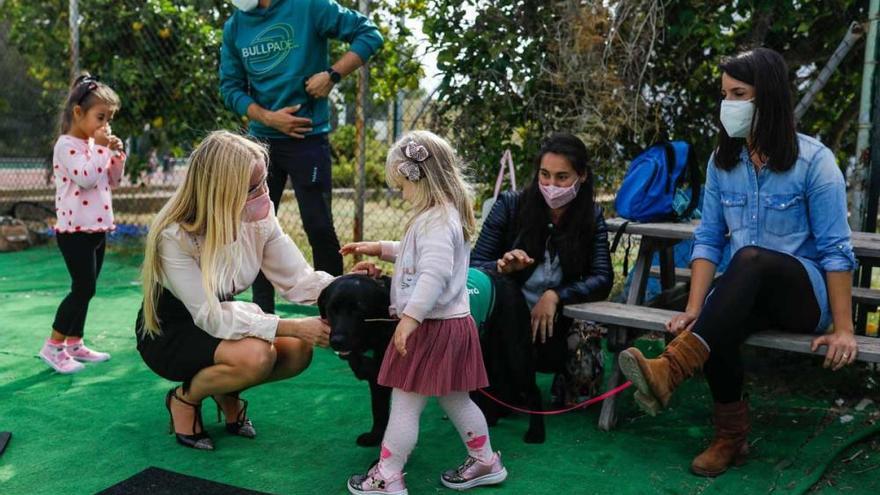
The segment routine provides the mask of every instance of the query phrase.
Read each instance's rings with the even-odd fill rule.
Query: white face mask
[[[748,136],[755,113],[755,106],[753,100],[744,101],[726,100],[721,101],[720,119],[722,124],[728,135],[732,138],[746,138]]]
[[[258,6],[259,0],[231,0],[231,2],[235,7],[244,12],[248,12],[248,11],[252,10]]]

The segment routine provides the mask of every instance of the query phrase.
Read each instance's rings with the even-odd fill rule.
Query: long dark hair
[[[98,103],[104,103],[116,110],[120,109],[120,99],[113,89],[85,72],[74,80],[59,117],[59,134],[67,134],[70,130],[73,120],[74,109],[78,104],[84,113]]]
[[[589,265],[595,225],[593,174],[588,164],[588,154],[586,146],[578,137],[567,133],[554,133],[544,141],[535,161],[536,172],[532,181],[522,192],[518,215],[519,247],[523,249],[538,263],[543,262],[547,238],[552,235],[551,252],[554,248],[560,259],[565,281],[571,279],[585,272]],[[569,204],[556,226],[551,225],[550,210],[539,189],[540,163],[546,153],[553,153],[565,157],[580,177],[585,177],[577,195]]]
[[[755,87],[755,96],[754,100],[756,111],[750,130],[752,148],[768,158],[767,167],[776,172],[785,172],[795,165],[799,150],[793,111],[793,103],[787,65],[782,56],[776,51],[766,48],[758,48],[721,60],[720,70],[733,78]],[[731,170],[736,166],[742,148],[747,145],[745,138],[731,138],[722,125],[720,127],[715,155],[715,165],[724,170]]]

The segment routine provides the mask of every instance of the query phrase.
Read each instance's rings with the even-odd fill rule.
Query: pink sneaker
[[[73,359],[68,353],[63,345],[54,345],[48,342],[45,342],[38,355],[42,360],[57,372],[63,374],[69,374],[78,372],[84,369],[84,365]]]
[[[68,354],[77,361],[84,362],[102,362],[110,359],[110,354],[102,352],[95,351],[87,347],[81,339],[78,343],[72,344],[68,344],[65,346]]]
[[[358,495],[408,495],[403,478],[403,474],[398,474],[386,479],[380,472],[377,463],[363,475],[354,475],[349,478],[348,485],[348,489],[351,494]]]
[[[473,457],[469,456],[458,468],[444,472],[441,476],[441,483],[448,488],[459,490],[464,490],[478,486],[498,484],[504,481],[508,474],[500,459],[500,452],[496,452],[488,463],[484,463]]]

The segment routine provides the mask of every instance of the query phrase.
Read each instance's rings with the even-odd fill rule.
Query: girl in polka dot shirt
[[[76,79],[67,98],[61,117],[61,133],[54,147],[53,171],[56,188],[56,233],[57,243],[72,279],[71,290],[58,307],[51,335],[45,342],[38,355],[51,367],[61,373],[73,373],[84,369],[83,362],[107,361],[111,355],[91,349],[82,342],[85,321],[89,303],[95,292],[97,278],[101,269],[106,243],[106,233],[114,229],[111,195],[110,188],[118,185],[123,173],[125,158],[122,141],[111,134],[110,121],[120,105],[119,98],[111,88],[87,74]]]

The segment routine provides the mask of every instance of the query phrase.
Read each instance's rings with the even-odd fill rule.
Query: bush
[[[356,131],[354,125],[342,125],[330,134],[330,141],[333,158],[332,177],[333,188],[350,188],[355,187],[357,176],[357,163],[355,154],[357,148]],[[374,130],[368,129],[366,147],[366,188],[381,188],[386,186],[384,168],[388,145],[376,139]]]

